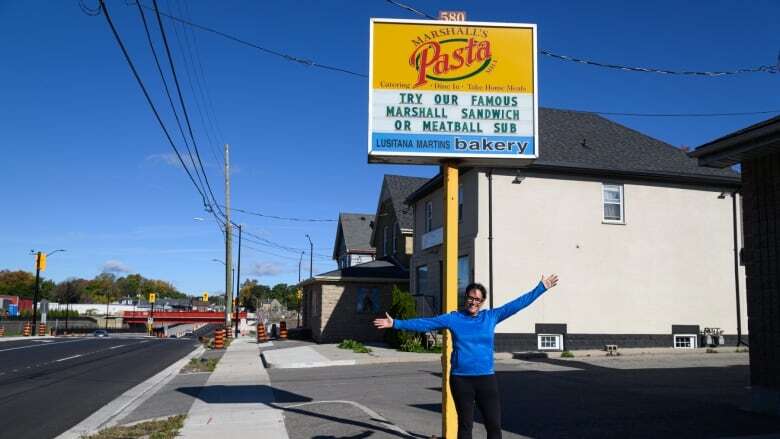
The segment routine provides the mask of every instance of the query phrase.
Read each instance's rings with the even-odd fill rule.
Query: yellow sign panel
[[[207,292],[204,292],[202,296],[202,301],[207,302],[209,296]]]
[[[155,303],[156,299],[156,294],[154,293],[149,293],[149,300],[148,298],[149,303]]]
[[[538,157],[538,117],[536,37],[536,25],[522,24],[372,19],[371,24],[371,51],[369,93],[369,161],[397,163],[438,163],[443,159],[456,158],[466,165],[469,158],[474,163],[510,159],[533,159]]]
[[[35,267],[41,271],[45,271],[47,264],[47,255],[44,253],[40,252],[36,254],[36,264],[38,265]]]
[[[418,23],[381,22],[375,21],[373,29],[373,48],[372,83],[374,89],[403,89],[453,91],[484,91],[494,93],[534,92],[534,43],[535,27],[507,27],[492,25],[433,23],[429,21]]]
[[[303,292],[301,288],[298,288],[297,291],[296,296],[299,301],[301,300],[303,296]]]

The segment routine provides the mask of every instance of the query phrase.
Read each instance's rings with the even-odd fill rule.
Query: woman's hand
[[[388,313],[386,313],[386,318],[379,318],[375,319],[373,323],[376,328],[381,329],[385,329],[392,328],[394,322],[392,318],[390,317]]]
[[[558,280],[558,276],[554,274],[548,277],[544,278],[546,277],[543,275],[541,281],[546,289],[550,290],[549,289],[557,285]]]

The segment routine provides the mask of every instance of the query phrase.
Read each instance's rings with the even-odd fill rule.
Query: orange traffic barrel
[[[30,322],[25,322],[25,323],[23,327],[23,336],[30,336],[32,333],[32,327]]]
[[[215,336],[214,347],[216,349],[224,349],[224,343],[225,331],[224,329],[220,329],[215,332]]]
[[[39,323],[38,328],[38,336],[45,336],[46,334],[46,324],[44,323]]]
[[[6,336],[5,335],[5,330],[4,326],[0,326],[0,337]]]
[[[265,327],[263,323],[258,323],[257,328],[257,341],[261,343],[268,342],[269,340]]]
[[[285,340],[288,338],[288,334],[287,330],[286,321],[281,321],[279,325],[279,339],[281,340]]]

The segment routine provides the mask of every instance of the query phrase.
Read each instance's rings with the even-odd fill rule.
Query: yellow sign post
[[[444,207],[443,266],[444,272],[443,276],[444,286],[442,304],[443,312],[447,313],[457,310],[458,270],[457,266],[458,254],[458,199],[459,171],[457,165],[453,163],[446,163],[440,168],[444,179]],[[452,338],[448,329],[444,335],[442,353],[442,431],[445,438],[456,438],[458,421],[450,386],[450,374],[451,368],[450,359],[452,351]]]
[[[207,292],[204,292],[202,296],[202,301],[207,302],[208,302],[208,300],[209,296]]]
[[[148,300],[148,301],[150,304],[154,304],[156,300],[156,294],[154,293],[149,293]]]

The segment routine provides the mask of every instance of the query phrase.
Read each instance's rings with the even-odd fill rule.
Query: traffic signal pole
[[[37,307],[39,294],[40,284],[40,274],[41,266],[42,252],[36,252],[36,274],[34,294],[33,301],[32,326],[32,330],[31,335],[34,336],[37,334],[36,324],[37,326]]]

